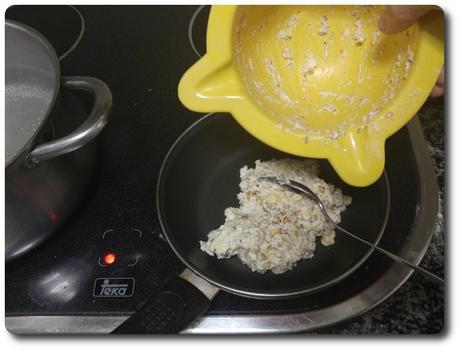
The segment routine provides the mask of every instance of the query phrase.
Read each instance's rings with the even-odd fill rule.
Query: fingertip
[[[440,73],[437,81],[437,85],[444,85],[444,78],[445,80],[444,71],[444,66],[443,66]]]
[[[389,9],[386,9],[380,16],[378,19],[377,24],[380,31],[385,34],[395,34],[399,32],[404,29],[403,23],[400,23],[398,20]]]
[[[380,16],[378,20],[378,27],[383,33],[388,34],[395,34],[400,32],[408,28],[414,24],[418,19],[429,11],[432,10],[432,6],[420,5],[387,5],[385,9]]]
[[[444,95],[444,88],[445,87],[436,85],[432,90],[430,94],[431,97],[440,97]]]

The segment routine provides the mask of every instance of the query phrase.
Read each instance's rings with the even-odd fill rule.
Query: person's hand
[[[431,92],[430,96],[435,97],[439,97],[444,95],[445,88],[444,85],[444,66],[441,71],[437,81]]]
[[[381,31],[386,34],[396,34],[410,27],[421,17],[431,10],[439,10],[439,7],[430,5],[392,5],[386,7],[385,11],[383,12],[378,20],[378,26]],[[444,95],[444,68],[443,68],[431,93],[431,96],[436,97]]]

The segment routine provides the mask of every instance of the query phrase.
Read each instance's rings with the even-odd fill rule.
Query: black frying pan
[[[176,254],[191,271],[170,281],[157,296],[115,330],[116,333],[167,333],[178,332],[206,311],[217,288],[244,296],[258,298],[286,298],[304,295],[333,285],[346,277],[361,265],[372,252],[368,247],[340,232],[336,232],[336,243],[328,248],[318,244],[313,258],[299,262],[297,267],[283,274],[253,272],[236,258],[219,260],[200,250],[199,240],[206,240],[207,233],[224,223],[224,211],[228,206],[238,206],[237,196],[240,181],[239,169],[245,165],[253,166],[256,159],[266,160],[293,157],[273,149],[257,140],[246,132],[227,114],[212,114],[204,117],[183,133],[166,156],[159,177],[157,191],[157,210],[164,234]],[[384,231],[389,211],[389,189],[385,174],[372,186],[364,188],[350,187],[339,179],[327,161],[320,161],[320,176],[328,182],[336,185],[353,198],[353,202],[342,215],[342,226],[369,241],[377,243]]]

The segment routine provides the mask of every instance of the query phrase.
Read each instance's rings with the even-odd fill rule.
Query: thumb
[[[378,20],[378,26],[380,30],[384,33],[389,34],[395,34],[404,30],[408,28],[414,24],[418,19],[431,10],[438,8],[437,6],[427,5],[392,5],[386,7],[385,11],[383,12]]]

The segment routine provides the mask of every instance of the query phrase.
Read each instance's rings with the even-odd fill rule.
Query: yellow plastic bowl
[[[409,121],[425,101],[435,83],[443,64],[443,13],[435,10],[409,29],[396,35],[384,35],[377,30],[377,19],[384,7],[378,6],[213,6],[209,17],[207,37],[207,53],[185,73],[179,84],[179,98],[187,108],[200,112],[229,112],[249,133],[272,147],[294,155],[315,158],[327,158],[344,181],[355,186],[368,186],[380,177],[384,168],[384,141]]]

